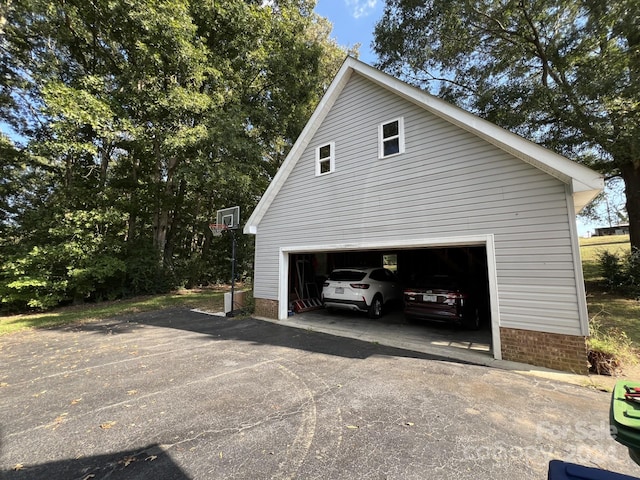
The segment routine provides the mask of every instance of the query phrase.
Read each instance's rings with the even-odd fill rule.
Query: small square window
[[[327,174],[333,172],[335,168],[335,164],[334,155],[335,146],[334,142],[327,143],[329,144],[322,145],[316,148],[316,176]]]
[[[384,123],[379,126],[379,158],[382,158],[402,153],[404,152],[404,130],[403,117]]]

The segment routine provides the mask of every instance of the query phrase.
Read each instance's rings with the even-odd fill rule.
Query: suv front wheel
[[[382,312],[383,306],[382,299],[379,295],[375,295],[373,299],[371,304],[369,308],[368,314],[369,318],[376,319],[382,317]]]

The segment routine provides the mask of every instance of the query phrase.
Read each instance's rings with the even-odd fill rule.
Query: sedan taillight
[[[371,286],[369,284],[361,283],[354,283],[350,284],[350,286],[355,289],[367,289]]]
[[[330,285],[329,282],[324,282],[323,285],[323,287],[328,287]]]
[[[449,305],[454,305],[459,301],[459,306],[464,306],[464,304],[466,296],[462,293],[448,293],[446,296],[446,300],[443,302]]]

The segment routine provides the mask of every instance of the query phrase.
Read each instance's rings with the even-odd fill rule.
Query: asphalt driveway
[[[19,334],[0,339],[0,475],[4,478],[55,479],[225,479],[329,479],[545,479],[549,460],[554,458],[640,476],[640,468],[629,459],[626,450],[609,437],[609,393],[486,367],[457,363],[410,351],[249,319],[228,319],[185,310],[174,310],[136,315],[93,324]]]

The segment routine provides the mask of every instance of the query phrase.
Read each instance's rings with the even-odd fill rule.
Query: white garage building
[[[347,59],[245,226],[244,232],[256,235],[254,291],[257,315],[284,319],[294,295],[301,296],[300,263],[318,279],[332,268],[353,262],[382,264],[384,257],[395,256],[399,275],[416,268],[447,270],[476,275],[486,288],[487,314],[490,323],[493,357],[583,373],[587,370],[585,338],[588,334],[588,319],[575,216],[604,186],[599,174],[354,59]]]

